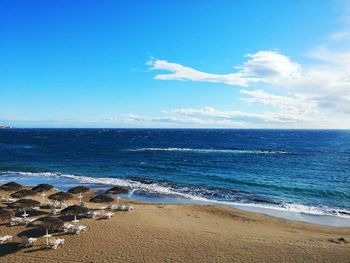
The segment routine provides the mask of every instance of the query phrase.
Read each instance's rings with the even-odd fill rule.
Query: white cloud
[[[191,114],[178,114],[174,111],[170,110],[171,111],[164,111],[162,112],[164,116],[152,117],[147,116],[131,115],[126,115],[123,121],[125,123],[133,124],[131,123],[149,124],[151,123],[169,126],[175,126],[179,125],[182,126],[184,125],[190,127],[234,127],[242,127],[246,124],[241,121],[235,121],[228,118],[209,118],[204,116],[200,116],[195,114],[189,115]]]
[[[349,40],[350,38],[350,33],[346,31],[337,31],[339,32],[332,33],[329,38],[331,39],[329,40],[336,41],[340,41]]]
[[[212,107],[194,108],[184,108],[168,110],[162,110],[163,117],[151,117],[132,115],[127,115],[125,121],[135,123],[165,123],[169,125],[181,125],[207,127],[246,127],[252,124],[259,125],[266,123],[278,125],[282,125],[287,123],[294,124],[309,122],[310,124],[316,120],[320,123],[323,119],[320,114],[317,103],[302,96],[278,96],[259,90],[250,91],[248,90],[241,90],[240,93],[246,97],[242,98],[247,104],[257,103],[271,107],[272,109],[257,113],[237,110],[228,110],[224,111],[216,109]]]
[[[150,66],[152,70],[164,70],[172,72],[170,73],[157,74],[153,79],[162,80],[186,80],[217,83],[221,83],[246,87],[250,84],[261,82],[265,82],[267,83],[287,80],[300,74],[300,67],[297,63],[293,62],[287,57],[277,52],[271,51],[261,51],[254,54],[247,54],[246,57],[250,58],[242,66],[236,67],[236,72],[225,74],[215,74],[203,72],[198,70],[175,63],[172,63],[165,60],[151,60],[146,63]]]
[[[274,95],[261,90],[256,90],[252,91],[246,90],[241,90],[240,93],[249,96],[249,98],[241,98],[249,104],[253,104],[257,103],[275,108],[275,112],[268,114],[281,122],[301,122],[312,121],[316,119],[320,122],[320,110],[317,102],[313,100],[301,95],[285,96]]]
[[[246,54],[248,59],[242,66],[236,67],[236,72],[228,74],[214,74],[202,72],[182,65],[161,60],[155,60],[149,62],[153,70],[167,70],[172,73],[167,74],[157,74],[154,79],[169,80],[184,80],[201,81],[221,83],[236,86],[247,87],[253,84],[265,83],[276,89],[280,92],[289,92],[295,97],[304,97],[304,100],[312,100],[314,104],[318,104],[321,109],[332,110],[336,112],[350,113],[350,51],[331,51],[327,48],[323,47],[310,52],[310,58],[312,63],[304,66],[298,63],[294,62],[286,56],[280,53],[272,51],[260,51],[254,54]],[[343,35],[334,35],[339,38]]]
[[[247,91],[249,90],[240,90],[241,94],[249,96],[241,99],[249,104],[256,103],[273,107],[272,109],[257,113],[255,112],[242,111],[238,110],[220,111],[211,107],[206,107],[197,109],[191,108],[186,108],[163,111],[164,114],[174,115],[186,118],[190,117],[200,119],[204,121],[215,120],[224,120],[233,122],[254,123],[273,123],[277,124],[288,123],[293,123],[312,122],[316,119],[318,122],[322,121],[318,107],[316,102],[307,99],[301,96],[289,97],[270,94],[261,90]]]

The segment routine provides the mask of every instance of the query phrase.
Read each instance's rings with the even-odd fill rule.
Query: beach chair
[[[8,223],[9,227],[10,226],[26,225],[27,224],[26,219],[19,217],[15,217],[11,219]]]
[[[0,197],[0,202],[3,203],[11,203],[16,201],[19,200],[14,198],[8,197]]]
[[[81,231],[85,231],[86,230],[86,226],[82,225],[75,225],[71,228],[71,232],[74,234],[75,234],[79,235]]]
[[[60,245],[63,245],[65,240],[66,239],[63,239],[51,237],[50,239],[49,237],[49,242],[47,248],[54,249],[58,249],[56,248]]]
[[[114,215],[114,213],[112,212],[108,212],[104,214],[100,217],[103,219],[108,219],[108,220],[112,218]]]
[[[121,206],[117,205],[111,205],[106,207],[109,209],[114,210],[119,210],[119,207]]]
[[[63,232],[68,233],[66,232],[71,232],[71,230],[74,226],[74,225],[69,223],[65,223],[63,227]]]
[[[62,210],[61,208],[56,208],[55,206],[51,206],[51,208],[50,209],[52,214],[55,215],[59,214]]]
[[[60,208],[61,207],[59,202],[58,202],[54,200],[50,200],[49,203],[51,207],[56,208]]]
[[[8,241],[12,240],[12,236],[10,235],[3,235],[5,236],[0,236],[0,244],[2,244]]]
[[[88,218],[91,218],[96,219],[100,217],[101,213],[97,211],[90,211],[88,212],[84,215]]]
[[[27,248],[33,246],[33,245],[37,240],[37,238],[32,238],[25,236],[21,236],[21,243],[19,245],[20,248]]]
[[[121,211],[125,211],[129,212],[134,208],[130,205],[128,204],[124,204],[119,206],[118,206],[113,210]]]

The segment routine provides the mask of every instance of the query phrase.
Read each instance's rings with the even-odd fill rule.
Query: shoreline
[[[259,206],[258,204],[236,204],[227,202],[213,201],[199,201],[182,199],[170,198],[159,198],[159,201],[155,201],[155,199],[147,200],[150,199],[146,197],[134,198],[133,197],[129,198],[124,195],[124,198],[127,198],[132,201],[138,201],[147,203],[151,204],[178,205],[193,205],[206,206],[206,205],[222,207],[227,207],[246,212],[270,216],[275,218],[298,222],[306,223],[324,226],[335,227],[339,228],[344,227],[350,227],[350,217],[343,216],[327,215],[310,214],[285,210],[280,209],[276,208]]]
[[[282,219],[252,212],[248,212],[225,206],[184,204],[161,204],[130,201],[134,208],[131,212],[116,212],[112,220],[100,220],[80,218],[80,223],[87,226],[87,230],[79,235],[74,235],[62,233],[51,233],[56,237],[65,239],[64,245],[56,250],[43,250],[42,246],[46,240],[42,237],[45,232],[36,228],[19,226],[11,227],[0,226],[0,235],[11,234],[13,238],[12,242],[0,244],[0,262],[14,262],[18,263],[35,262],[42,260],[47,262],[165,262],[281,262],[282,257],[284,262],[348,262],[350,258],[350,243],[337,243],[340,237],[350,242],[350,227],[330,227]],[[18,250],[18,243],[22,234],[39,239],[33,247]],[[87,201],[95,192],[84,195],[84,201],[89,208],[94,209],[99,208],[103,204],[95,204]],[[60,218],[69,223],[74,218],[65,216]],[[33,211],[28,211],[30,217],[35,215]],[[121,203],[130,202],[125,199],[121,199]],[[76,197],[72,202],[77,203]],[[40,196],[33,197],[39,200]]]
[[[158,204],[182,204],[205,205],[222,206],[229,207],[245,211],[261,214],[292,221],[303,222],[319,225],[338,227],[350,227],[350,216],[320,214],[316,214],[299,211],[291,211],[277,206],[252,203],[235,203],[226,201],[206,200],[197,200],[185,198],[186,197],[147,193],[141,194],[136,194],[132,192],[127,195],[121,195],[125,198],[135,201]],[[40,176],[34,173],[26,173],[31,176],[27,176],[19,177],[18,174],[24,174],[21,172],[10,172],[0,174],[0,183],[10,181],[17,180],[24,185],[36,185],[36,184],[48,182],[54,185],[56,189],[66,190],[73,185],[78,185],[82,184],[90,187],[94,190],[105,190],[112,185],[101,183],[88,183],[77,180],[80,176],[76,178],[66,178],[54,176]],[[90,178],[93,180],[97,178]]]

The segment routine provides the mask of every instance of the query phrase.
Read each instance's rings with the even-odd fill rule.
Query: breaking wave
[[[271,201],[262,200],[262,201],[257,200],[241,199],[241,201],[234,201],[230,200],[230,196],[207,189],[203,188],[178,187],[162,185],[155,182],[142,182],[135,180],[116,178],[97,178],[79,175],[58,173],[46,172],[40,172],[36,173],[30,172],[16,172],[8,171],[6,172],[0,172],[1,176],[22,177],[22,178],[35,177],[39,178],[46,177],[71,180],[74,182],[97,185],[116,185],[126,187],[130,189],[133,194],[136,191],[143,192],[147,194],[152,194],[182,198],[195,201],[201,203],[207,203],[228,205],[235,206],[245,206],[272,209],[282,211],[308,214],[313,215],[324,215],[350,218],[350,210],[335,208],[324,206],[315,206],[292,203],[278,203]],[[215,199],[216,196],[220,196],[220,200]],[[223,197],[229,198],[224,201]],[[3,181],[0,177],[0,182]]]

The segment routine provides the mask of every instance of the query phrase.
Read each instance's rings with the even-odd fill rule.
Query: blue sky
[[[350,61],[350,37],[349,4],[345,1],[163,1],[32,1],[0,0],[0,124],[22,127],[177,127],[270,128],[350,128]]]

